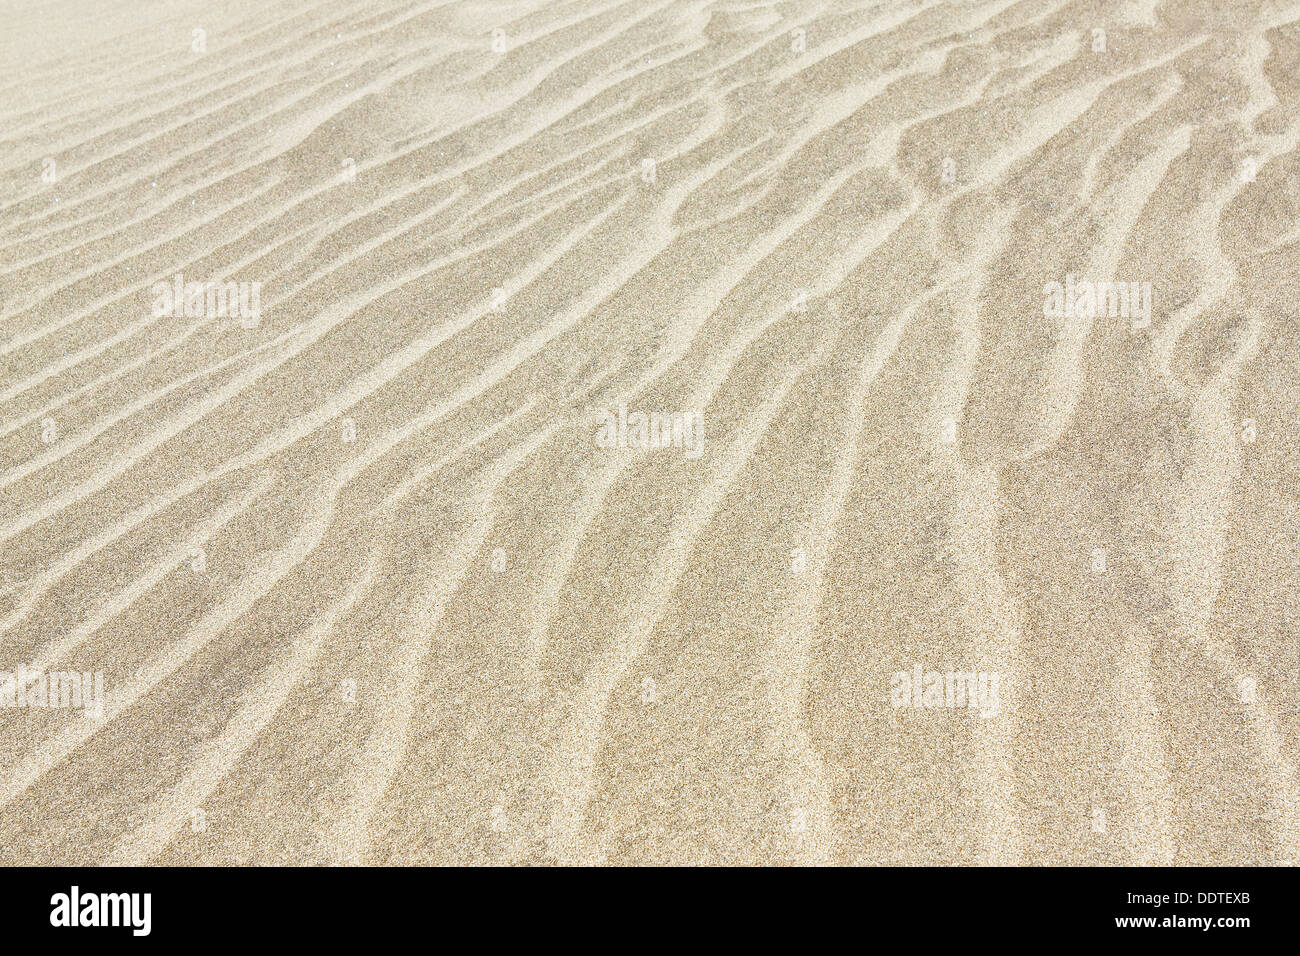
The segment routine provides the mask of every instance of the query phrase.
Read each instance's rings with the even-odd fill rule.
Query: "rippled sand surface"
[[[1300,482],[1300,3],[1209,0],[455,2],[6,0],[0,8],[0,788],[0,857],[16,863],[1277,863],[1300,854]]]

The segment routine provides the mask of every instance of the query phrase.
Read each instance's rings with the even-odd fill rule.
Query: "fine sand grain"
[[[9,863],[543,863],[1266,864],[1300,856],[1300,0],[516,0],[0,1],[0,858]]]

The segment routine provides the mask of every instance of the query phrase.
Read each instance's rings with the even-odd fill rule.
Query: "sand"
[[[1188,0],[394,2],[6,0],[0,17],[0,859],[34,864],[1272,864],[1300,857],[1300,441],[1300,2]]]

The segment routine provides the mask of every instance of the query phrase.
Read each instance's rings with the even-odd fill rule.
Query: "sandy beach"
[[[0,859],[25,864],[1280,864],[1300,854],[1300,0],[440,0],[0,1]]]

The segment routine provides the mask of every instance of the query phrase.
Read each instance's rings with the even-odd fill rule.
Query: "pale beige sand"
[[[0,27],[0,669],[103,671],[103,716],[37,705],[0,709],[0,859],[12,863],[1277,863],[1300,852],[1300,596],[1300,2],[575,0],[502,2],[3,0]],[[598,414],[619,407],[702,415],[703,451],[602,448]],[[153,283],[189,280],[262,283],[260,324],[214,315],[155,316]],[[1151,283],[1152,318],[1044,314],[1044,286],[1067,278]],[[917,707],[891,689],[912,668],[997,675],[997,707]]]

